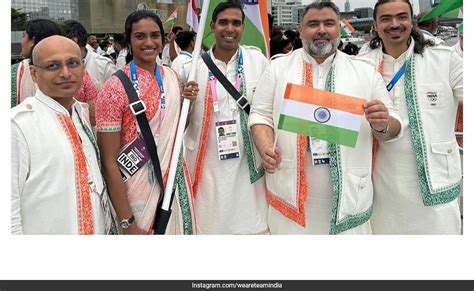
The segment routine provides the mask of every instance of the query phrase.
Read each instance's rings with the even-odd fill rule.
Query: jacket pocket
[[[438,109],[446,107],[446,102],[445,98],[451,95],[446,94],[443,86],[437,83],[427,83],[420,85],[417,94],[421,108],[428,109]]]
[[[371,178],[369,174],[369,170],[366,168],[352,168],[347,170],[344,176],[343,187],[340,199],[340,206],[339,219],[343,219],[348,216],[361,213],[369,209],[372,205],[373,193],[373,188]]]
[[[449,142],[441,142],[431,143],[431,149],[432,153],[431,158],[429,161],[429,170],[431,178],[432,185],[435,189],[441,187],[450,185],[459,181],[461,177],[461,167],[460,156],[457,145],[456,141],[451,141]]]
[[[280,168],[273,174],[266,174],[265,178],[266,180],[268,190],[274,195],[288,203],[296,207],[297,206],[296,195],[296,175],[295,166],[296,162],[294,160],[286,159],[282,159],[280,164]]]

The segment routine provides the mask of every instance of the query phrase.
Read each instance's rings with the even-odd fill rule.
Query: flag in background
[[[187,14],[186,23],[190,26],[193,31],[197,32],[198,30],[198,17],[197,13],[196,4],[194,0],[188,0]]]
[[[168,17],[164,22],[166,24],[172,26],[176,23],[177,19],[178,9],[177,7]]]
[[[365,99],[352,97],[299,85],[289,83],[286,88],[282,107],[277,128],[299,134],[313,137],[330,142],[355,148],[364,113],[364,109]]]
[[[269,33],[269,27],[267,11],[266,0],[242,0],[245,17],[245,22],[244,20],[245,28],[241,39],[240,44],[251,45],[260,48],[263,54],[270,58]],[[219,0],[210,0],[209,8],[209,12],[207,16],[203,40],[203,44],[210,49],[215,42],[214,35],[210,28],[210,24],[212,17],[212,12],[219,3],[225,1]]]
[[[441,2],[430,10],[429,12],[420,19],[420,21],[425,21],[442,15],[447,17],[447,13],[451,12],[451,11],[455,10],[457,11],[454,11],[453,15],[448,15],[451,16],[456,17],[457,14],[458,16],[459,11],[457,9],[461,8],[463,5],[463,0],[441,0]]]
[[[351,33],[355,31],[355,30],[352,26],[348,21],[349,20],[344,19],[340,21],[341,31],[341,36],[343,37],[347,37],[352,34]]]

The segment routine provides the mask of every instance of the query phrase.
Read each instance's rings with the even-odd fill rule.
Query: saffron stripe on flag
[[[349,23],[347,19],[343,19],[342,22],[347,29],[351,32],[354,32],[355,30],[351,24]]]
[[[363,104],[367,103],[365,99],[358,98],[330,92],[300,85],[289,83],[288,82],[284,96],[284,99],[288,99],[305,103],[317,105],[330,108],[348,112],[355,114],[362,115],[364,114]]]
[[[300,135],[311,136],[337,144],[343,145],[354,148],[356,146],[358,135],[358,131],[354,131],[314,122],[312,122],[294,117],[281,114],[279,120],[278,128],[300,134]]]
[[[342,111],[326,107],[329,113],[328,120],[323,124],[334,126],[334,127],[345,128],[349,130],[359,131],[362,121],[362,115],[354,114],[346,111]],[[285,100],[281,110],[280,114],[288,116],[296,116],[301,119],[312,122],[323,123],[317,121],[315,117],[315,111],[323,106],[304,103],[299,102],[291,100]]]

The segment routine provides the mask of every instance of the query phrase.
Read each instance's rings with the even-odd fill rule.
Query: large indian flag
[[[294,84],[288,83],[286,89],[279,119],[278,128],[284,130],[299,134],[313,137],[330,142],[354,148],[356,145],[359,131],[363,120],[365,99],[357,98]]]

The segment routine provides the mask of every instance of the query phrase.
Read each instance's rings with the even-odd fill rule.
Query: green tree
[[[27,14],[22,12],[21,13],[21,9],[17,9],[11,8],[11,30],[14,31],[22,31],[25,29],[25,25],[27,21]]]

